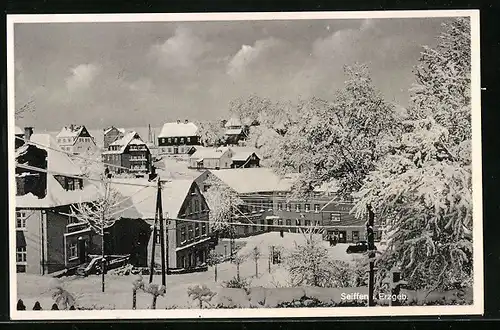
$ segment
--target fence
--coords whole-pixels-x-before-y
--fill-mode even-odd
[[[24,304],[23,300],[19,299],[17,303],[17,309],[18,311],[27,310],[27,308]],[[32,306],[32,310],[43,310],[45,309],[41,306],[40,302],[36,301],[33,307]],[[60,310],[59,306],[55,303],[47,310]],[[69,307],[68,310],[76,310],[76,309],[73,304],[72,306]]]

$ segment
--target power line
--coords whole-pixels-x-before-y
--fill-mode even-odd
[[[88,161],[107,166],[123,169],[124,169],[128,171],[131,169],[122,166],[109,163],[104,163],[104,162],[88,158],[73,154],[73,153],[65,151],[64,150],[55,148],[29,140],[17,136],[14,138],[16,138],[25,142],[25,143],[37,146],[65,154],[71,157],[78,158]]]
[[[16,164],[16,167],[34,171],[46,173],[55,175],[59,175],[71,178],[86,180],[103,183],[109,182],[108,183],[119,185],[135,186],[144,187],[157,187],[154,185],[148,185],[135,183],[123,182],[119,182],[110,180],[106,181],[102,179],[90,178],[82,176],[75,175],[71,175],[64,173],[44,169],[28,165],[22,164]]]

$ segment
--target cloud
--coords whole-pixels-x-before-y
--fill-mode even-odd
[[[196,62],[198,60],[210,50],[211,45],[193,33],[190,29],[183,27],[177,27],[175,34],[163,43],[153,45],[151,52],[154,57],[164,66],[168,68],[176,68],[185,69],[193,66]]]
[[[71,69],[71,76],[66,79],[66,86],[69,92],[74,92],[78,90],[85,89],[89,88],[91,83],[95,78],[101,71],[100,67],[96,65],[92,64],[81,64]]]
[[[253,46],[243,45],[239,51],[234,55],[230,61],[227,66],[227,72],[230,76],[235,77],[245,72],[246,68],[256,61],[260,58],[272,52],[273,48],[282,44],[279,40],[271,37],[266,39],[258,40],[255,42]]]

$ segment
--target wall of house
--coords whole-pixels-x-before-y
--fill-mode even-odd
[[[58,212],[63,212],[68,210],[60,209],[59,208],[54,210],[48,210],[46,213],[46,235],[47,257],[46,266],[48,273],[59,271],[65,268],[67,259],[66,257],[67,247],[65,243],[64,236],[69,220],[67,216],[59,214]]]
[[[74,154],[79,154],[89,152],[93,152],[97,149],[96,145],[93,140],[92,137],[88,136],[80,136],[75,143],[73,149]]]
[[[194,146],[200,145],[200,137],[196,136],[192,136],[188,137],[158,137],[158,146],[159,146],[158,150],[159,154],[176,154],[174,148],[176,148],[178,154],[187,154],[192,148]]]
[[[104,135],[104,148],[108,149],[109,144],[113,143],[115,141],[119,138],[123,137],[123,135],[118,129],[114,128]]]
[[[124,164],[129,164],[127,165],[123,165],[129,168],[133,165],[139,165],[144,166],[145,170],[141,172],[149,172],[151,164],[151,154],[149,150],[146,145],[144,145],[142,150],[133,150],[129,145],[125,150],[124,155],[128,155],[128,157],[124,157]],[[145,159],[144,161],[140,161],[131,159],[131,157],[140,157]],[[134,172],[132,173],[136,173],[138,172]]]
[[[103,161],[106,163],[118,166],[122,166],[122,155],[117,153],[112,153],[114,154],[103,154]],[[110,172],[119,172],[120,170],[118,167],[110,166],[109,167]]]
[[[130,262],[134,265],[144,267],[149,264],[148,255],[148,247],[152,234],[150,227],[151,225],[148,221],[141,219],[119,219],[111,228],[107,229],[110,234],[105,237],[106,253],[114,255],[130,255]]]
[[[26,273],[33,274],[42,274],[41,260],[42,262],[42,214],[40,210],[31,210],[15,209],[17,210],[26,212],[27,216],[26,225],[26,229],[22,231],[24,235],[26,243]]]

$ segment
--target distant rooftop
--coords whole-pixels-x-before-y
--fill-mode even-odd
[[[198,127],[192,122],[168,122],[170,123],[165,123],[158,137],[160,138],[171,137],[187,137],[196,136],[198,131]]]

